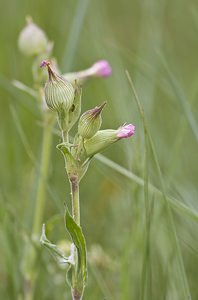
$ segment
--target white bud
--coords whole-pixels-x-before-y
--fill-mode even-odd
[[[48,40],[43,30],[40,28],[34,23],[33,23],[31,18],[27,18],[27,24],[24,28],[20,33],[18,41],[18,45],[21,52],[26,55],[31,56],[39,54],[43,52],[47,49]]]

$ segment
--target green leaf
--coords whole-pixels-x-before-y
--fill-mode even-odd
[[[36,99],[38,99],[38,95],[36,91],[31,88],[23,83],[17,80],[13,80],[12,82],[13,86],[22,91],[25,92],[31,96]]]
[[[73,146],[73,144],[71,144],[63,142],[63,143],[58,144],[56,147],[59,151],[60,150],[64,157],[64,158],[69,159],[73,161],[74,159],[69,150],[68,151],[68,147]]]
[[[67,207],[66,206],[65,218],[65,222],[66,228],[71,237],[72,240],[77,249],[78,259],[78,275],[82,275],[83,279],[83,283],[85,284],[87,280],[87,260],[86,245],[84,236],[81,228],[74,220],[70,214]]]
[[[40,239],[41,244],[47,248],[51,254],[56,260],[60,265],[66,264],[70,266],[70,265],[74,265],[74,259],[72,254],[68,257],[66,257],[62,251],[54,244],[49,241],[46,236],[45,229],[45,224],[43,224],[42,231],[42,233]]]

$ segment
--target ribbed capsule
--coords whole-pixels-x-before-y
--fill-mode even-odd
[[[75,92],[74,88],[72,84],[68,82],[60,76],[55,73],[51,68],[49,62],[43,61],[41,65],[41,67],[47,66],[48,69],[49,79],[45,85],[44,91],[45,93],[45,98],[47,106],[52,110],[57,111],[64,109],[64,111],[69,111],[73,103],[74,97],[74,92]]]
[[[102,110],[106,104],[106,102],[105,102],[99,106],[85,112],[80,118],[78,126],[78,131],[79,135],[86,139],[89,139],[94,136],[99,129],[100,129],[102,122],[101,114]]]

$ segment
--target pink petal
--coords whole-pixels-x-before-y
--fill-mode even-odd
[[[135,131],[135,126],[132,124],[124,124],[123,126],[118,129],[117,137],[120,138],[127,138],[133,135],[134,135]]]
[[[95,76],[102,77],[107,77],[111,75],[112,73],[112,69],[108,61],[104,60],[100,60],[98,61],[94,64],[93,64],[91,68]]]

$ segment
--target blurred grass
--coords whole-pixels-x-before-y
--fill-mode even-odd
[[[198,114],[197,95],[198,72],[196,67],[198,46],[197,34],[198,14],[198,5],[196,1],[173,0],[147,1],[70,1],[30,1],[20,0],[1,2],[5,14],[1,14],[0,41],[0,85],[1,119],[2,128],[0,142],[1,157],[0,188],[0,242],[1,246],[0,267],[0,299],[19,299],[22,292],[22,276],[20,266],[23,246],[31,230],[32,210],[36,186],[37,168],[33,156],[39,164],[42,128],[38,124],[41,117],[32,97],[17,90],[11,84],[11,80],[16,79],[32,87],[31,68],[31,59],[24,58],[17,49],[17,37],[25,22],[25,17],[28,13],[46,31],[49,38],[55,42],[54,53],[57,57],[63,71],[80,69],[88,66],[97,59],[104,58],[109,60],[113,68],[113,76],[106,80],[92,80],[83,89],[83,111],[107,99],[108,103],[103,119],[103,128],[117,127],[124,122],[133,122],[136,126],[136,134],[134,138],[114,145],[104,153],[108,160],[100,156],[91,163],[90,169],[81,185],[81,194],[82,226],[90,249],[93,244],[100,244],[113,261],[104,267],[101,261],[89,266],[89,282],[85,292],[85,299],[151,299],[186,300],[182,275],[178,265],[178,246],[182,255],[184,266],[183,274],[188,282],[192,299],[198,299],[197,276],[198,255],[197,224],[198,207],[197,200],[197,118]],[[44,249],[37,264],[39,274],[35,299],[70,299],[69,290],[65,285],[64,274]],[[59,139],[54,135],[52,155],[47,191],[48,201],[44,221],[49,220],[53,215],[60,214],[65,200],[69,201],[69,188],[66,183],[62,158],[55,147]],[[152,151],[145,148],[144,136],[142,122],[135,103],[131,99],[131,90],[125,73],[126,69],[132,74],[145,114],[156,149],[167,199],[171,199],[175,208],[171,212],[174,221],[177,238],[177,245],[171,237],[173,233],[166,207],[158,190],[161,190],[161,179],[156,170],[156,162],[152,155]],[[65,238],[64,222],[60,219],[51,231],[51,240],[57,241]],[[145,155],[148,172],[144,181]],[[146,192],[147,176],[149,193]],[[28,155],[29,151],[26,147],[30,147],[32,155]],[[158,189],[152,189],[150,184]]]

